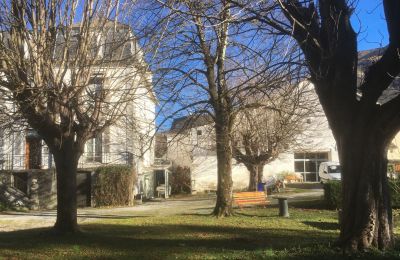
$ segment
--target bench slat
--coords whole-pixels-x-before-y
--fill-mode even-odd
[[[234,202],[240,207],[246,205],[266,205],[270,202],[266,200],[266,194],[263,192],[238,192],[233,194]]]

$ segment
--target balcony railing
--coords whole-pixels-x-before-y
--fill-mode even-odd
[[[167,159],[161,158],[155,158],[154,161],[153,166],[157,166],[162,167],[169,166],[171,165],[171,161]]]
[[[78,163],[78,168],[90,168],[95,167],[100,165],[113,164],[129,165],[133,165],[134,161],[134,155],[129,152],[114,152],[112,153],[103,153],[100,155],[95,155],[92,153],[83,153]],[[28,169],[28,167],[25,154],[0,154],[0,170],[24,170]],[[55,167],[54,158],[48,154],[44,152],[41,156],[40,169],[46,169],[50,168]]]

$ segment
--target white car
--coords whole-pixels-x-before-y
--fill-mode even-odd
[[[322,162],[319,167],[319,175],[321,183],[324,183],[330,180],[341,180],[341,167],[339,163],[337,162]]]

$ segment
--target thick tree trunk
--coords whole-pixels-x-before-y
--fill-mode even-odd
[[[249,182],[248,191],[257,191],[258,177],[258,169],[257,165],[251,164],[245,164],[245,165],[249,172]]]
[[[230,216],[233,212],[232,207],[232,190],[233,186],[232,177],[232,153],[231,138],[230,133],[229,124],[222,119],[216,122],[216,137],[217,157],[218,175],[217,194],[217,198],[216,205],[214,209],[213,214],[218,217]]]
[[[385,142],[381,141],[383,137],[377,137],[373,134],[368,134],[364,132],[343,137],[341,142],[339,142],[339,154],[342,167],[342,193],[343,197],[341,229],[339,243],[344,248],[351,251],[363,250],[372,246],[382,249],[386,249],[392,247],[394,243],[393,227],[391,206],[387,180],[387,160],[386,156],[387,152]]]
[[[78,231],[77,216],[77,200],[76,191],[77,187],[76,180],[77,166],[79,157],[73,147],[73,141],[64,143],[61,148],[54,152],[54,156],[56,168],[57,180],[57,219],[54,227],[57,232],[64,233],[73,233]]]

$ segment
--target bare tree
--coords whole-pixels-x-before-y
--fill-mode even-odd
[[[320,111],[314,91],[310,88],[308,84],[294,84],[274,90],[270,93],[268,99],[264,98],[264,102],[260,102],[260,107],[241,110],[236,117],[234,127],[234,144],[233,149],[234,158],[239,162],[244,164],[250,173],[249,185],[248,189],[252,191],[257,190],[257,183],[261,183],[263,178],[263,170],[265,165],[278,158],[279,154],[289,150],[297,149],[301,149],[305,139],[310,137],[311,128],[318,126],[315,123],[312,125],[306,121],[314,120],[319,115],[318,111]]]
[[[266,1],[264,5],[256,6],[246,1],[238,1],[234,3],[248,11],[249,16],[257,20],[271,31],[289,35],[297,41],[304,54],[311,78],[337,143],[342,171],[342,186],[343,204],[339,243],[344,248],[352,251],[361,250],[374,246],[382,250],[394,246],[393,222],[392,211],[387,180],[387,149],[395,135],[400,130],[399,109],[400,99],[398,95],[382,101],[381,97],[390,89],[393,82],[400,73],[400,2],[393,0],[382,0],[383,4],[389,36],[389,43],[378,58],[367,67],[364,77],[359,81],[357,67],[359,60],[357,49],[357,36],[352,27],[350,19],[355,1],[337,0],[304,1],[292,0]],[[276,12],[276,5],[281,9]],[[283,14],[287,19],[282,19]]]
[[[129,27],[118,22],[122,14],[120,1],[92,0],[82,2],[77,0],[55,1],[22,1],[1,1],[0,8],[0,24],[2,32],[0,46],[1,73],[0,88],[7,91],[19,114],[43,139],[54,157],[57,175],[57,218],[54,229],[61,232],[73,232],[77,231],[76,174],[78,160],[83,152],[86,141],[97,136],[108,127],[120,119],[132,105],[132,101],[139,95],[143,95],[143,89],[149,88],[149,76],[145,71],[144,62],[140,55],[140,51]],[[138,89],[139,84],[144,87]]]
[[[290,66],[280,61],[296,54],[289,50],[284,57],[285,51],[277,47],[284,40],[280,37],[264,38],[258,36],[256,27],[240,24],[241,17],[240,13],[236,13],[235,8],[225,0],[213,1],[160,1],[149,2],[143,9],[153,14],[147,16],[153,21],[142,32],[147,33],[153,32],[152,41],[158,43],[153,53],[153,65],[156,72],[156,85],[160,91],[159,95],[160,99],[174,104],[175,115],[180,111],[199,114],[208,114],[213,119],[216,138],[216,147],[218,171],[217,200],[213,214],[220,217],[232,215],[232,131],[236,113],[242,108],[251,106],[250,101],[243,97],[259,91],[255,86],[255,79],[263,79],[260,75],[266,73],[270,73],[269,82],[263,81],[257,83],[265,88],[279,86],[285,77]]]

